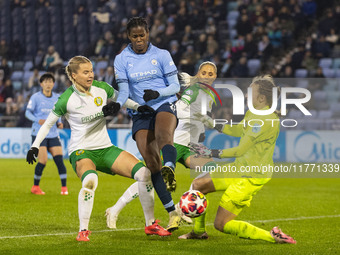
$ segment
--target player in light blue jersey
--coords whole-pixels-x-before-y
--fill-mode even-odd
[[[180,91],[180,86],[177,75],[177,69],[168,51],[156,47],[149,42],[149,32],[148,25],[145,19],[141,17],[135,17],[130,19],[127,25],[127,33],[128,37],[131,42],[116,58],[114,63],[116,78],[119,88],[119,95],[116,103],[111,103],[112,110],[116,113],[129,97],[141,105],[148,105],[156,111],[152,113],[142,113],[132,112],[133,127],[132,128],[133,139],[135,139],[139,150],[147,166],[151,170],[153,184],[158,195],[165,209],[169,212],[170,220],[167,230],[171,231],[177,229],[181,217],[176,213],[174,204],[171,195],[169,191],[174,191],[176,187],[176,183],[174,171],[176,163],[176,159],[177,153],[173,143],[174,132],[177,125],[176,107],[173,103],[177,100],[176,93]],[[163,167],[160,155],[161,150],[164,162]]]
[[[31,193],[39,195],[43,195],[46,193],[41,190],[39,185],[43,170],[46,165],[48,156],[47,152],[49,151],[53,157],[54,162],[57,166],[62,185],[61,190],[61,195],[68,195],[68,191],[66,185],[66,176],[67,178],[66,169],[63,160],[63,154],[58,132],[56,128],[64,128],[60,118],[55,126],[52,127],[46,137],[41,144],[41,145],[38,157],[38,163],[35,168],[34,184],[31,190]],[[31,136],[32,134],[32,143],[33,143],[40,128],[44,123],[56,102],[57,102],[59,95],[51,91],[53,90],[55,79],[53,75],[49,73],[45,73],[40,78],[40,85],[42,90],[32,95],[28,104],[25,114],[26,117],[33,122]]]

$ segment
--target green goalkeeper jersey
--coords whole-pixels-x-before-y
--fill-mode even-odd
[[[243,171],[247,170],[244,174],[244,176],[254,177],[254,182],[259,184],[267,182],[269,180],[261,180],[261,178],[270,178],[272,173],[268,169],[269,166],[273,166],[273,157],[275,146],[280,130],[280,121],[278,115],[274,113],[267,115],[255,115],[248,110],[243,120],[235,126],[225,125],[223,132],[224,133],[232,136],[241,137],[239,144],[237,147],[222,150],[221,158],[228,158],[235,157],[236,159],[234,163],[238,170],[242,169]],[[269,109],[269,107],[265,107],[263,110]]]

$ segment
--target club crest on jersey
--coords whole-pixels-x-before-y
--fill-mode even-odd
[[[157,65],[157,60],[156,59],[152,59],[151,63],[154,65]]]
[[[103,103],[103,99],[101,97],[97,97],[94,99],[94,103],[98,106],[101,106]]]
[[[256,123],[256,124],[253,125],[252,130],[253,133],[257,133],[261,131],[261,126],[260,125]]]
[[[185,93],[185,94],[189,95],[193,95],[193,91],[189,89],[190,90],[186,90]]]
[[[77,150],[76,153],[77,157],[78,156],[84,153],[86,151],[82,150]]]

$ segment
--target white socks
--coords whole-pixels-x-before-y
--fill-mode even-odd
[[[134,179],[137,180],[138,189],[139,197],[143,210],[145,218],[146,226],[152,225],[155,220],[154,215],[154,198],[153,185],[151,179],[151,174],[150,170],[145,167],[141,167],[134,175]],[[129,187],[129,189],[134,185],[134,184]]]
[[[95,191],[97,187],[98,183],[98,177],[96,173],[91,171],[90,169],[91,172],[86,175],[84,179],[83,177],[82,183],[82,187],[79,193],[78,198],[78,210],[80,225],[79,231],[84,230],[84,229],[88,230],[89,222],[93,206]],[[86,171],[83,176],[87,173]]]

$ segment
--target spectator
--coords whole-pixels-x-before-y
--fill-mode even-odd
[[[100,67],[99,72],[96,77],[95,79],[99,81],[104,81],[105,73],[105,68],[101,68]]]
[[[4,82],[8,79],[10,78],[11,71],[9,66],[8,65],[7,60],[8,59],[4,58],[1,60],[0,73],[0,80],[2,80]]]
[[[0,57],[2,58],[6,58],[6,60],[9,56],[9,48],[5,40],[3,38],[0,42]]]
[[[60,57],[59,53],[55,51],[55,47],[51,45],[48,48],[47,54],[45,55],[43,63],[43,66],[46,71],[53,72],[53,73],[57,71],[60,67],[61,68],[63,63],[61,58]]]
[[[328,10],[325,18],[319,22],[318,28],[320,33],[325,36],[329,34],[331,29],[337,29],[336,23],[336,19],[334,18],[332,10]]]
[[[262,38],[262,39],[258,44],[258,54],[261,58],[263,62],[267,61],[271,55],[273,50],[273,48],[268,37],[269,36],[264,35]]]
[[[329,56],[331,49],[331,47],[328,42],[327,43],[324,36],[320,36],[319,40],[316,42],[315,49],[316,57],[319,58],[325,58]]]
[[[113,87],[114,87],[114,89],[118,90],[118,87],[115,81],[114,73],[114,69],[113,66],[108,66],[106,70],[106,71],[103,81],[104,81]]]
[[[312,74],[317,69],[318,65],[317,59],[315,59],[312,55],[311,51],[306,51],[304,57],[303,61],[301,66],[306,69],[308,70],[309,74]]]
[[[214,19],[211,17],[210,16],[207,20],[207,22],[205,28],[205,33],[208,35],[215,35],[216,31],[216,27]]]
[[[231,71],[232,77],[237,78],[243,78],[248,77],[248,73],[249,71],[247,65],[247,58],[245,57],[241,57],[238,62],[235,66]]]
[[[39,91],[40,89],[40,83],[39,78],[40,80],[39,70],[36,68],[35,68],[31,77],[29,78],[27,90],[28,90],[30,94],[33,94]]]
[[[246,57],[249,59],[255,58],[257,55],[257,51],[258,49],[256,44],[251,33],[250,33],[246,35],[245,44],[244,42],[244,47],[243,49],[246,54]]]
[[[252,32],[253,28],[253,27],[247,15],[243,15],[242,14],[241,19],[239,19],[236,25],[236,28],[238,35],[246,36],[245,35]]]
[[[330,46],[331,49],[334,48],[335,44],[338,42],[339,37],[336,33],[334,28],[331,28],[330,30],[330,34],[328,34],[325,38],[326,42],[328,42]]]

